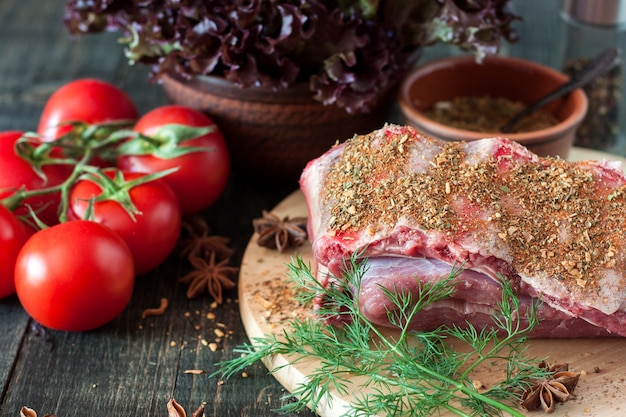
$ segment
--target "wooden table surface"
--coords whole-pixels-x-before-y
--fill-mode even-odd
[[[236,377],[223,383],[207,375],[215,369],[215,363],[233,357],[232,348],[248,341],[240,319],[236,289],[226,293],[227,302],[215,309],[209,296],[189,301],[185,295],[186,286],[176,279],[189,270],[186,265],[173,257],[155,271],[139,278],[129,307],[113,322],[95,331],[83,333],[71,333],[45,330],[31,321],[14,296],[0,300],[0,416],[18,416],[21,406],[27,406],[42,414],[55,414],[59,416],[166,416],[166,402],[174,398],[190,412],[206,402],[205,416],[273,416],[286,392],[260,363],[250,368],[246,377]],[[147,82],[147,68],[128,66],[114,34],[83,37],[79,42],[71,42],[62,24],[63,2],[59,0],[1,0],[0,5],[0,130],[34,130],[45,101],[54,90],[74,78],[93,77],[110,81],[128,92],[142,113],[167,102],[160,87]],[[260,216],[262,209],[270,209],[297,188],[297,183],[251,182],[247,177],[234,174],[221,200],[203,214],[215,234],[229,236],[236,251],[231,263],[238,265],[252,232],[252,219]],[[533,31],[533,25],[544,25],[550,14],[531,10],[525,13],[526,22],[521,34],[523,41],[511,49],[512,53],[540,60],[549,59],[546,31]],[[141,319],[143,309],[157,306],[162,297],[169,298],[170,305],[165,315]],[[214,331],[219,327],[228,333],[215,352],[206,346],[216,338]],[[197,375],[186,371],[199,369],[205,373]],[[214,313],[215,319],[206,318],[209,312]],[[297,415],[304,417],[312,413],[304,412]]]

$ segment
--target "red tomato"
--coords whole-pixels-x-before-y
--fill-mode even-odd
[[[134,282],[134,273],[132,255],[122,238],[110,229],[96,222],[77,220],[59,224],[37,232],[28,240],[18,255],[15,270],[15,284],[18,297],[25,310],[34,320],[49,328],[67,331],[85,331],[97,328],[109,322],[119,315],[128,304],[131,298]]]
[[[176,124],[194,127],[216,127],[213,131],[203,136],[183,142],[180,146],[208,147],[206,151],[193,152],[185,155],[167,159],[157,157],[153,155],[125,155],[118,158],[118,167],[125,171],[153,173],[179,166],[179,170],[169,175],[163,179],[172,189],[178,197],[183,215],[196,213],[206,208],[216,201],[223,191],[227,182],[230,170],[230,161],[227,148],[223,136],[215,124],[209,117],[198,111],[183,106],[173,105],[168,105],[154,109],[140,118],[133,129],[147,136],[158,137],[158,131],[163,125]]]
[[[28,237],[24,226],[7,208],[0,204],[0,299],[15,293],[14,274],[15,263],[19,252]]]
[[[170,255],[176,244],[180,233],[181,215],[177,198],[169,186],[161,180],[157,179],[132,187],[128,192],[131,200],[139,213],[135,214],[135,221],[119,202],[111,200],[98,201],[93,204],[93,211],[91,220],[104,224],[119,234],[127,244],[133,256],[136,274],[143,274],[153,269],[164,261]],[[91,198],[102,195],[103,188],[91,179],[85,179],[78,182],[73,188],[70,194],[70,210],[68,214],[70,219],[84,219],[88,210]],[[123,173],[124,181],[131,181],[146,176],[140,173]],[[115,178],[115,170],[104,170],[108,177]],[[111,188],[105,186],[104,189],[115,193],[120,186]]]
[[[54,140],[72,129],[68,126],[59,126],[62,122],[80,121],[90,124],[94,124],[122,120],[134,120],[138,119],[138,113],[133,102],[122,90],[107,82],[95,79],[79,79],[70,82],[61,87],[53,93],[45,104],[39,123],[37,132],[47,140]]]
[[[47,187],[59,185],[65,180],[70,173],[72,168],[64,165],[47,165],[42,169],[46,177],[46,181],[37,175],[30,164],[15,153],[14,146],[16,141],[22,136],[23,132],[15,131],[0,132],[0,199],[10,196],[19,188],[24,187],[28,190],[37,190]],[[25,205],[30,205],[44,223],[51,225],[58,223],[58,216],[57,212],[60,199],[60,193],[52,193],[46,195],[30,197],[22,202],[20,207],[14,212],[18,215],[26,215],[28,211]]]

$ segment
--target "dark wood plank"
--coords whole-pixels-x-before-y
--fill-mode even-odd
[[[16,296],[13,296],[8,298],[0,300],[0,350],[1,354],[0,367],[0,393],[5,392],[8,386],[22,341],[28,326],[29,318],[21,308]]]

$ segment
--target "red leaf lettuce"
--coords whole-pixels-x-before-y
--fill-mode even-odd
[[[72,35],[109,31],[122,31],[126,48],[125,52],[130,62],[151,65],[151,78],[157,80],[162,74],[173,73],[187,78],[199,75],[220,75],[242,87],[263,86],[278,90],[300,82],[308,82],[315,98],[326,104],[335,104],[350,112],[367,111],[380,92],[399,79],[416,59],[423,48],[438,42],[458,45],[461,49],[473,52],[478,59],[497,52],[501,40],[516,41],[516,35],[510,23],[519,17],[510,9],[510,0],[186,0],[67,0],[66,5],[65,24]]]

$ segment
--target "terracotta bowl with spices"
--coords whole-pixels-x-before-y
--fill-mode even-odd
[[[525,106],[530,104],[568,79],[567,75],[551,68],[531,61],[515,58],[498,56],[485,58],[482,63],[477,63],[472,55],[440,59],[420,66],[407,75],[400,88],[398,99],[405,123],[433,136],[446,140],[474,140],[487,137],[502,136],[519,142],[541,156],[559,156],[565,159],[574,141],[576,131],[587,111],[587,98],[582,89],[578,89],[568,95],[549,104],[516,124],[510,133],[501,133],[500,128],[506,121]]]

